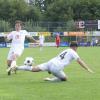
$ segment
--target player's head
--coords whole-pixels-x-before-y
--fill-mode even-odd
[[[15,28],[17,31],[21,30],[22,26],[22,21],[18,20],[16,20],[15,23]]]
[[[74,48],[76,50],[78,46],[77,42],[76,41],[72,41],[70,44],[70,48]]]

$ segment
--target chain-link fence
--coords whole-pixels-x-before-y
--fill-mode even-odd
[[[75,31],[91,31],[98,30],[98,20],[94,20],[82,21],[75,21],[71,20],[66,22],[51,22],[47,21],[49,22],[45,21],[47,22],[43,21],[35,22],[31,20],[30,20],[26,22],[24,22],[24,29],[28,30],[26,31],[42,32],[46,31],[51,32],[60,32]],[[11,31],[13,28],[14,30],[14,23],[12,24],[9,22],[2,20],[0,20],[0,32],[4,32]]]

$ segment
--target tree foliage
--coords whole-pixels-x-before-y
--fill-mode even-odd
[[[73,19],[76,20],[81,19],[85,20],[92,19],[99,19],[100,17],[100,1],[98,0],[32,0],[35,1],[31,4],[28,4],[24,1],[26,0],[0,0],[0,19],[1,19],[9,21],[13,21],[17,19],[25,20],[29,20],[32,19],[34,21],[38,21],[42,20],[47,21],[65,21]]]
[[[25,22],[27,22],[31,20],[33,22],[41,21],[55,22],[67,22],[78,20],[95,20],[100,19],[100,0],[30,0],[33,1],[31,4],[26,3],[25,0],[0,0],[0,18],[1,22],[3,20],[9,22],[11,24],[12,24],[17,20],[19,19]],[[53,23],[52,26],[53,28]],[[71,27],[73,27],[72,25]],[[58,28],[59,30],[59,27]]]
[[[40,20],[39,18],[41,17],[41,13],[38,8],[31,5],[29,5],[23,0],[0,0],[0,19],[1,19],[13,22],[14,21],[17,19],[23,20],[23,21],[27,20],[32,19],[35,21]]]
[[[73,3],[76,5],[73,6],[74,18],[76,20],[80,19],[85,20],[91,20],[100,19],[100,8],[99,10],[100,6],[100,1],[98,0],[85,0],[87,1],[83,0],[78,1],[80,0],[76,0],[79,2]]]

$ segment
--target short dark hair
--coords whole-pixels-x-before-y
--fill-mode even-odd
[[[70,44],[70,47],[78,47],[78,45],[76,41],[72,41]]]
[[[23,25],[23,22],[21,20],[17,20],[16,19],[15,24],[19,23],[17,24]]]

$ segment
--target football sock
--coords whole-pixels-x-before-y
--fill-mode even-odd
[[[10,68],[11,67],[17,66],[16,65],[16,61],[12,61]]]
[[[55,77],[51,78],[46,78],[43,80],[47,81],[56,82],[61,81],[59,78]]]
[[[32,66],[30,66],[22,65],[24,66],[20,66],[15,69],[20,70],[32,71]]]
[[[7,75],[11,75],[11,72],[9,71],[6,72],[9,74]],[[8,64],[7,69],[8,71],[8,68],[11,66],[9,65]]]
[[[40,47],[40,51],[42,51],[43,47]]]

